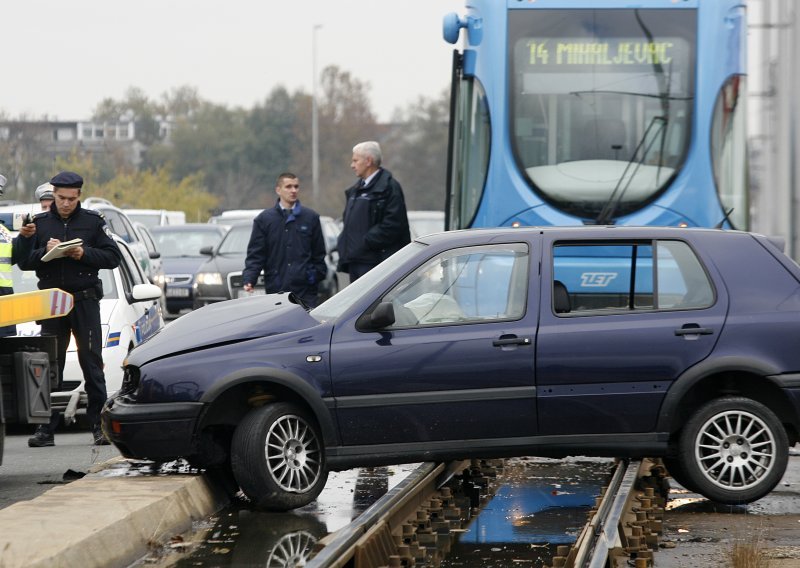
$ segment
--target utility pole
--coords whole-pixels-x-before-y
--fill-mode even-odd
[[[318,80],[317,61],[317,31],[323,26],[320,24],[314,24],[312,32],[312,71],[313,75],[312,84],[312,191],[314,207],[319,210],[319,138],[318,111],[318,103],[317,84]]]

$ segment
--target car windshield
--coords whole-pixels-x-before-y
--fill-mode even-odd
[[[233,226],[220,244],[218,254],[239,255],[246,255],[251,232],[252,224],[246,224]]]
[[[320,322],[334,320],[341,316],[351,305],[361,299],[382,282],[385,275],[396,267],[406,262],[417,255],[428,246],[418,242],[413,242],[408,245],[368,272],[363,276],[308,313]]]
[[[159,250],[163,257],[201,257],[200,249],[207,247],[214,247],[219,243],[221,236],[217,230],[203,230],[191,231],[187,230],[175,231],[157,231],[153,230],[153,237]]]

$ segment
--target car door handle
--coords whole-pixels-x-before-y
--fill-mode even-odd
[[[530,338],[526,338],[514,336],[504,336],[501,338],[493,341],[493,346],[498,347],[506,346],[511,345],[530,345],[531,341]]]
[[[696,335],[710,335],[714,333],[714,330],[709,328],[703,328],[695,326],[688,325],[674,331],[675,336]]]

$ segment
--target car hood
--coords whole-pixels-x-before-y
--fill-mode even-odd
[[[319,324],[303,307],[291,301],[287,293],[266,295],[215,303],[193,311],[171,322],[150,339],[136,347],[129,355],[128,362],[139,367],[149,361],[180,353],[210,347],[215,345],[280,334],[309,328]]]
[[[208,260],[209,256],[199,256],[195,257],[162,257],[162,266],[165,274],[194,274],[198,267]]]

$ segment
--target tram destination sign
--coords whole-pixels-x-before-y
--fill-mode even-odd
[[[656,41],[644,41],[640,39],[617,38],[590,41],[583,38],[571,39],[567,38],[555,39],[525,39],[525,60],[529,66],[553,70],[571,66],[595,66],[622,67],[663,65],[667,66],[674,63],[684,64],[687,60],[688,50],[687,42],[682,38],[666,38]]]

